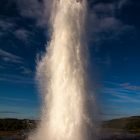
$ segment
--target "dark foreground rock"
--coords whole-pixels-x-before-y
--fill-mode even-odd
[[[112,133],[108,134],[101,136],[100,140],[140,140],[140,136],[138,135],[126,133]]]
[[[109,133],[104,134],[106,133],[102,133],[100,138],[98,139],[101,140],[140,140],[140,135],[125,133],[115,132],[111,133],[107,132]],[[0,139],[1,140],[27,140],[27,139],[29,132],[25,131],[23,131],[16,133],[14,131],[13,135],[11,134],[8,136],[4,135],[2,136],[1,134]]]
[[[102,127],[102,131],[99,133],[101,134],[99,139],[97,140],[140,140],[140,117],[138,116],[134,116],[132,117],[116,119],[108,121],[103,122]],[[31,131],[36,128],[37,125],[39,121],[24,119],[25,120],[13,119],[0,119],[0,140],[28,140],[26,139],[28,136],[30,131]]]

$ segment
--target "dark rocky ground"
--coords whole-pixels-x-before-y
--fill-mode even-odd
[[[110,133],[102,134],[101,138],[99,139],[102,140],[140,140],[140,135],[138,134],[133,134],[125,132],[114,132]]]
[[[100,140],[140,140],[140,135],[138,134],[123,133],[117,133],[113,132],[115,133],[108,133],[104,134],[102,133],[99,139]],[[2,135],[0,136],[0,140],[27,140],[28,132],[20,131],[22,132],[13,132],[13,135],[12,132],[5,133],[2,137]]]
[[[122,136],[124,137],[120,136],[117,136],[116,135],[109,137],[105,138],[101,138],[98,140],[140,140],[140,137],[134,136],[129,136],[131,137],[127,136]],[[1,135],[0,140],[28,140],[24,137],[18,136],[7,137],[9,136],[2,136]]]
[[[100,135],[98,140],[140,140],[140,118],[139,116],[135,116],[133,117],[123,118],[107,121],[103,122],[102,127],[102,131],[100,131]],[[25,120],[11,119],[0,119],[0,140],[27,140],[27,139],[29,132],[36,128],[36,124],[39,122],[37,121],[30,120],[24,119]]]

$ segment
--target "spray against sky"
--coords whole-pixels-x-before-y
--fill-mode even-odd
[[[140,8],[140,4],[138,0],[88,0],[88,17],[90,17],[90,22],[88,22],[88,30],[91,34],[87,37],[90,41],[88,45],[90,56],[90,62],[89,62],[91,69],[89,72],[91,79],[95,79],[91,76],[94,71],[99,72],[99,79],[96,81],[98,85],[102,85],[103,87],[97,89],[101,100],[99,104],[102,105],[102,112],[99,114],[105,118],[109,119],[134,115],[139,115],[140,102],[139,89],[140,82],[139,75],[140,67],[139,63],[140,57],[139,53],[140,51],[140,22],[139,18]],[[1,0],[0,3],[0,116],[3,118],[23,118],[38,119],[39,113],[40,103],[37,96],[38,95],[35,84],[34,79],[36,59],[37,54],[44,52],[46,40],[51,40],[45,35],[50,33],[46,27],[46,22],[48,22],[48,14],[50,10],[50,6],[48,3],[44,6],[43,0]],[[97,69],[95,69],[95,65],[96,63]],[[93,82],[89,82],[92,86]],[[44,10],[47,10],[44,15]]]
[[[87,6],[86,0],[79,0],[81,1],[73,0],[54,0],[52,6],[51,23],[52,27],[52,31],[51,40],[47,49],[47,53],[45,55],[42,60],[38,65],[37,72],[44,95],[43,94],[44,99],[43,112],[40,124],[36,135],[30,138],[34,140],[36,139],[39,140],[43,139],[54,140],[86,140],[96,139],[95,135],[94,124],[93,120],[89,112],[89,102],[88,98],[89,94],[88,91],[87,66],[87,46],[85,38],[85,20],[86,16]]]

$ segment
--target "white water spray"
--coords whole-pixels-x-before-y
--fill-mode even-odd
[[[88,108],[88,98],[87,63],[87,48],[85,36],[85,29],[86,5],[86,0],[53,0],[53,6],[51,18],[52,32],[51,40],[47,48],[47,52],[38,66],[37,74],[40,79],[41,88],[43,89],[43,93],[44,103],[43,110],[41,122],[37,131],[31,138],[33,140],[91,140],[95,140],[95,136],[92,135],[93,129],[93,123],[90,119]]]

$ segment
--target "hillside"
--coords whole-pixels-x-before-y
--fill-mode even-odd
[[[131,117],[124,118],[109,120],[110,121],[105,121],[102,123],[102,127],[105,131],[105,129],[108,130],[108,129],[116,131],[126,131],[132,133],[139,133],[140,135],[140,116],[133,116]],[[0,131],[15,131],[26,130],[30,130],[36,128],[37,122],[39,121],[25,119],[21,120],[17,119],[0,119]]]
[[[105,121],[102,123],[102,127],[105,129],[112,129],[119,130],[123,130],[134,133],[140,133],[140,116],[134,116],[130,117],[124,118],[109,120],[110,121]],[[25,119],[21,120],[17,119],[0,119],[0,131],[10,131],[25,130],[32,129],[36,128],[36,125],[38,121]]]
[[[105,129],[109,129],[122,130],[132,133],[139,133],[140,135],[140,116],[133,116],[131,117],[125,118],[115,119],[108,121],[103,122],[103,128]]]
[[[132,117],[124,118],[109,120],[111,121],[106,121],[102,123],[102,128],[103,128],[99,139],[102,140],[139,140],[140,138],[140,116],[134,116]],[[12,140],[25,140],[31,130],[36,128],[37,124],[38,121],[25,119],[21,120],[17,119],[0,119],[0,139],[4,139],[11,140],[12,137]]]
[[[37,121],[25,119],[21,120],[17,119],[0,119],[0,131],[17,131],[24,130],[28,130],[32,129],[36,127],[36,123]]]

